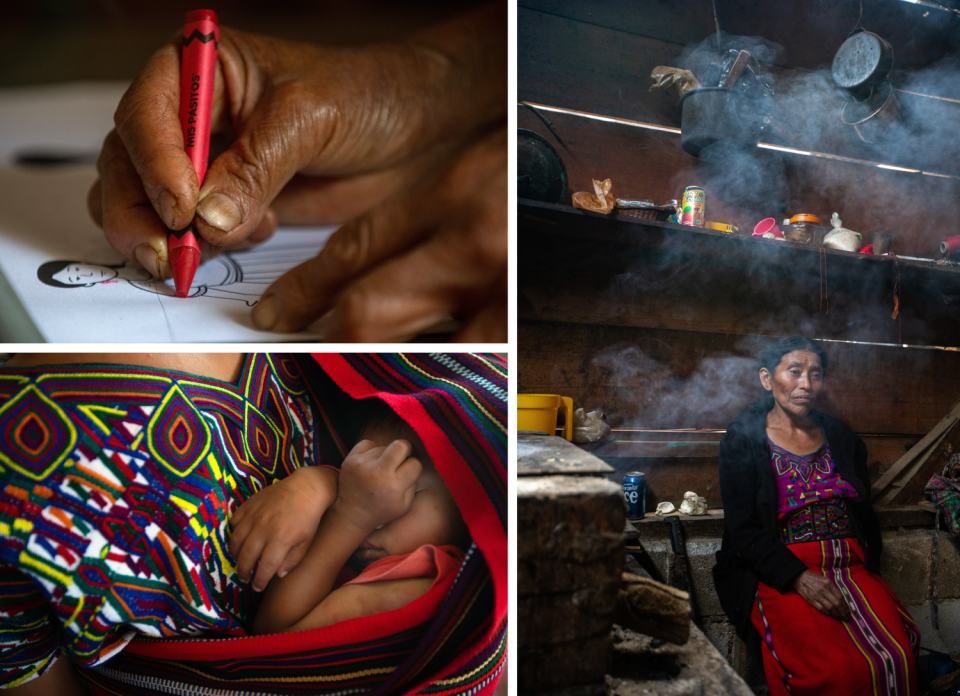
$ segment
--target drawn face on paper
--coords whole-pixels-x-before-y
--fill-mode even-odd
[[[113,279],[118,276],[118,270],[110,267],[82,262],[72,262],[59,271],[51,275],[53,279],[66,285],[90,285]]]

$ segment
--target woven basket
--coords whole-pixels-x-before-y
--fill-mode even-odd
[[[619,215],[632,217],[642,219],[649,219],[659,221],[667,221],[671,214],[669,210],[663,211],[654,209],[628,208],[622,209],[617,207],[616,211]]]

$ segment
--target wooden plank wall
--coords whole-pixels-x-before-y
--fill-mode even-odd
[[[838,318],[814,316],[815,297],[796,304],[776,296],[759,299],[730,284],[698,283],[695,275],[684,278],[684,291],[657,302],[612,290],[612,278],[623,272],[622,250],[607,246],[542,253],[543,240],[524,245],[525,222],[519,220],[519,391],[571,395],[577,405],[603,408],[612,425],[648,428],[724,428],[757,394],[755,354],[770,337],[803,331],[823,339],[895,342],[892,324],[880,324],[891,314],[893,279],[886,279],[873,304],[848,307]],[[960,232],[960,181],[768,151],[758,154],[759,177],[696,160],[682,151],[678,135],[552,112],[553,134],[530,109],[518,108],[518,126],[538,132],[556,145],[567,167],[571,191],[588,190],[592,178],[612,178],[616,195],[662,201],[679,197],[685,185],[701,185],[708,191],[708,218],[750,228],[763,217],[810,212],[825,218],[838,211],[847,227],[860,231],[893,233],[898,254],[932,258],[942,237]],[[681,125],[676,95],[648,91],[650,70],[675,63],[687,44],[704,39],[714,28],[708,4],[617,1],[590,5],[564,1],[522,0],[518,12],[518,96],[520,100],[673,127]],[[823,406],[866,437],[873,472],[881,473],[960,400],[960,352],[923,346],[955,345],[955,333],[936,329],[960,317],[949,304],[928,315],[919,310],[904,321],[930,330],[910,330],[911,346],[825,342],[832,365]],[[721,26],[732,33],[763,36],[786,47],[770,70],[802,81],[816,79],[856,20],[856,3],[772,3],[776,10],[739,0],[717,3]],[[781,109],[801,107],[786,99],[765,138],[770,142],[960,176],[960,138],[949,138],[922,152],[870,148],[836,125],[837,96],[829,95],[822,105],[800,105],[819,126],[798,132]],[[661,446],[623,445],[606,447],[604,456],[619,469],[638,468],[651,474],[652,501],[678,499],[694,482],[713,506],[720,506],[715,455],[702,447],[692,456],[667,456]],[[914,84],[908,70],[921,71],[956,47],[910,40],[918,16],[903,2],[865,25],[894,43],[900,85]],[[651,288],[669,284],[669,272],[651,256],[634,259],[629,270]],[[941,102],[934,106],[955,124],[960,104]],[[906,111],[927,109],[929,98],[911,107],[911,95],[900,95]],[[609,252],[611,270],[605,277],[595,260]],[[921,298],[923,287],[903,288],[904,295]],[[744,311],[727,311],[737,304],[753,304]],[[858,278],[844,278],[836,287],[857,283]],[[816,35],[815,43],[795,38]],[[939,95],[960,100],[960,93]]]

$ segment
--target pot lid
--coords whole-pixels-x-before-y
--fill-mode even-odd
[[[790,223],[793,224],[799,222],[809,222],[817,225],[821,225],[821,219],[817,216],[809,214],[799,214],[794,216],[790,219]]]
[[[883,59],[884,52],[892,50],[886,41],[872,32],[862,31],[847,39],[838,50],[834,58],[831,71],[835,83],[841,88],[850,88],[862,85],[879,67]]]

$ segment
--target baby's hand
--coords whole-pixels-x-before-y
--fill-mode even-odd
[[[422,472],[422,465],[418,459],[411,457],[412,447],[408,441],[400,439],[382,447],[367,439],[357,443],[343,462],[336,506],[347,519],[368,533],[406,513],[413,501],[416,482]]]
[[[262,591],[276,572],[281,578],[300,563],[314,536],[323,513],[337,498],[337,472],[329,468],[309,466],[298,469],[289,476],[259,491],[243,503],[230,520],[231,532],[228,543],[229,551],[236,561],[238,574],[242,581],[249,581],[251,572],[257,567],[253,585],[256,591]]]

